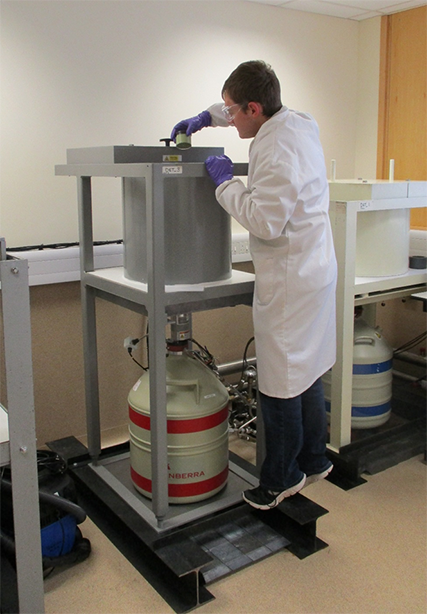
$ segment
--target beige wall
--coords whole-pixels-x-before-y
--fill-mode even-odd
[[[37,444],[41,448],[46,442],[73,435],[79,438],[87,433],[86,424],[80,284],[75,282],[30,287],[31,325],[34,392]],[[127,393],[141,374],[141,370],[131,359],[123,346],[124,339],[129,336],[140,338],[145,330],[143,317],[105,301],[97,300],[99,372],[101,419],[102,430],[106,431],[127,423]],[[7,393],[5,382],[2,326],[3,322],[0,316],[0,402],[7,408]],[[140,361],[145,359],[138,350],[134,356]]]
[[[74,282],[32,287],[30,291],[34,388],[36,415],[36,429],[39,447],[52,440],[73,435],[79,438],[87,433],[86,424],[80,291],[80,283]],[[101,421],[101,428],[108,436],[108,431],[127,424],[127,396],[130,389],[143,372],[131,359],[122,344],[126,337],[141,338],[145,330],[145,317],[98,298],[96,303]],[[250,306],[238,306],[193,314],[193,337],[208,348],[221,363],[241,358],[246,344],[253,334]],[[144,365],[146,359],[142,344],[134,352],[135,358]],[[240,268],[252,269],[251,265]],[[126,434],[126,428],[120,430]]]
[[[2,50],[2,110],[1,133],[2,167],[0,227],[9,247],[77,240],[76,180],[54,176],[54,165],[65,162],[66,148],[131,143],[155,146],[177,120],[204,109],[218,98],[224,79],[240,61],[259,57],[271,62],[281,79],[284,104],[313,113],[319,122],[326,160],[337,159],[337,178],[375,175],[376,144],[372,142],[377,120],[379,19],[358,22],[240,2],[126,2],[116,1],[52,2],[2,0],[1,42]],[[84,401],[80,292],[78,283],[31,287],[31,302],[35,397],[38,443],[86,432]],[[101,300],[97,301],[102,429],[107,430],[127,423],[126,394],[141,373],[123,347],[124,337],[141,335],[144,327],[143,317]],[[252,332],[251,308],[243,306],[193,314],[193,336],[213,353],[220,363],[240,358]],[[107,179],[94,181],[95,238],[100,240],[121,238],[120,182]],[[234,131],[217,129],[195,135],[193,144],[224,146],[233,160],[246,161],[248,142],[239,140]],[[406,340],[422,317],[419,306],[398,323],[399,333]],[[394,339],[397,327],[389,304],[377,310]]]
[[[393,347],[397,348],[418,336],[426,330],[426,314],[423,310],[423,302],[409,297],[405,299],[395,299],[377,305],[376,314],[376,322],[383,332],[384,336]],[[416,354],[420,354],[421,351],[426,349],[426,342],[425,340],[416,346],[411,351]]]
[[[239,1],[152,1],[90,0],[65,2],[2,0],[0,25],[1,63],[1,139],[2,171],[0,229],[10,247],[73,241],[77,240],[76,186],[74,178],[54,177],[54,166],[65,162],[66,148],[111,145],[157,145],[160,138],[169,136],[172,126],[179,120],[199,112],[218,100],[224,80],[240,61],[260,58],[272,63],[281,82],[283,102],[290,107],[311,112],[319,122],[326,160],[336,159],[339,177],[353,177],[355,170],[355,154],[358,78],[358,22]],[[95,240],[114,240],[122,237],[120,182],[113,179],[99,179],[94,182]],[[234,161],[247,161],[249,141],[239,139],[234,129],[217,128],[194,134],[193,145],[222,146]]]

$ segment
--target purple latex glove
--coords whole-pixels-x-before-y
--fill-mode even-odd
[[[172,131],[171,138],[174,142],[178,131],[186,130],[186,135],[189,136],[203,128],[211,126],[212,120],[211,114],[206,110],[194,117],[183,120],[176,124]]]
[[[210,156],[206,159],[205,164],[207,170],[212,180],[213,180],[217,187],[224,182],[233,178],[233,164],[230,158],[225,155],[221,155],[219,156]]]

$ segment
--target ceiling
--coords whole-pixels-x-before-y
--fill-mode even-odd
[[[246,1],[261,4],[276,6],[282,8],[314,13],[359,21],[370,18],[389,14],[422,6],[427,4],[427,0],[247,0]]]

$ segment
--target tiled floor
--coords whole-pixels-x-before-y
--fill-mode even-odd
[[[200,614],[323,614],[426,614],[426,466],[422,457],[418,456],[372,476],[365,475],[367,482],[346,492],[326,480],[307,487],[307,496],[330,511],[318,523],[318,536],[330,546],[302,560],[293,555],[285,548],[256,563],[211,583],[209,589],[216,599],[198,607]],[[81,526],[83,535],[91,540],[92,553],[86,561],[53,575],[45,581],[46,614],[173,614],[173,610],[152,587],[93,524],[88,518]],[[226,560],[233,551],[233,559],[236,552],[228,546],[217,551]],[[230,532],[227,540],[234,548],[239,539]],[[208,541],[209,547],[214,549],[216,544]]]

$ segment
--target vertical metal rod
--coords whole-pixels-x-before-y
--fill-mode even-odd
[[[85,390],[88,451],[91,458],[95,461],[99,458],[101,451],[100,403],[99,398],[98,371],[97,341],[96,326],[96,313],[95,292],[93,288],[86,286],[82,283],[81,292],[84,366],[85,379],[86,383]]]
[[[146,181],[147,251],[148,311],[150,337],[149,352],[149,366],[151,438],[151,455],[152,495],[153,511],[160,527],[169,509],[168,498],[167,430],[166,395],[166,369],[165,328],[167,320],[165,310],[165,273],[164,258],[165,248],[164,225],[164,195],[162,169],[162,164],[151,164],[151,177]]]
[[[6,260],[7,256],[6,249],[6,242],[4,238],[0,238],[0,260]]]
[[[0,262],[0,275],[2,294],[5,364],[7,393],[11,469],[12,475],[12,491],[19,607],[20,614],[42,614],[44,610],[44,597],[41,546],[36,440],[31,341],[30,307],[28,281],[28,261],[7,260]]]
[[[88,446],[89,454],[93,460],[98,459],[101,449],[100,410],[99,402],[98,365],[96,322],[96,314],[95,291],[85,284],[84,273],[94,270],[93,232],[92,211],[91,177],[78,177],[78,196],[79,218],[81,285],[83,340],[85,385],[86,411]]]
[[[79,235],[80,239],[79,243],[80,251],[80,269],[82,273],[94,270],[93,232],[92,206],[91,176],[77,176],[78,186],[78,200],[79,222]]]
[[[336,299],[337,318],[337,360],[332,370],[331,387],[330,447],[336,451],[351,441],[352,370],[353,356],[354,316],[354,293],[356,246],[357,210],[351,203],[341,202],[331,202],[331,207],[333,218],[334,242],[338,265],[338,275]]]

